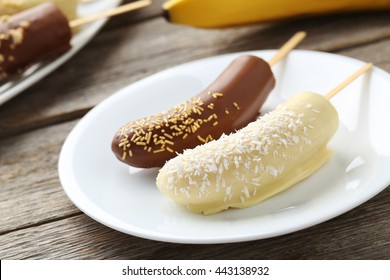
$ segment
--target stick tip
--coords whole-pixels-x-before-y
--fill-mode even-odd
[[[332,90],[325,95],[326,98],[329,99],[333,97],[358,77],[369,70],[373,67],[373,63],[370,62],[363,65],[363,66],[350,76],[347,78]]]
[[[369,69],[373,67],[373,63],[371,62],[369,62],[365,65],[368,65],[366,66],[368,70]]]
[[[296,35],[302,38],[302,39],[306,37],[307,36],[307,32],[305,31],[300,31],[296,33]]]

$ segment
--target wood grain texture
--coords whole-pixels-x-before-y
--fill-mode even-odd
[[[123,24],[108,26],[92,42],[65,65],[44,80],[0,108],[0,138],[40,127],[80,117],[92,107],[121,88],[148,75],[178,64],[209,56],[232,52],[259,49],[276,49],[297,30],[307,30],[309,35],[299,48],[318,50],[336,51],[383,40],[386,42],[385,49],[389,49],[390,25],[390,13],[375,13],[325,17],[270,24],[263,24],[219,30],[205,30],[169,24],[159,17],[133,24],[114,17],[113,22],[117,21]]]
[[[390,200],[390,188],[373,198],[373,199],[359,207],[337,218],[305,230],[279,237],[255,241],[239,243],[210,245],[193,245],[165,243],[138,238],[115,231],[101,225],[82,214],[70,218],[17,231],[0,236],[0,259],[7,259],[388,259],[390,255],[390,221],[387,217]],[[372,213],[383,213],[379,215],[372,215]]]
[[[162,10],[161,6],[166,0],[153,0],[151,5],[141,9],[137,10],[121,15],[115,16],[115,20],[110,20],[105,28],[108,29],[112,29],[117,27],[121,25],[127,25],[132,24],[151,19],[152,18],[157,17],[162,15]],[[138,1],[136,0],[123,0],[121,6],[128,3]]]
[[[41,223],[67,216],[80,212],[69,200],[63,191],[59,182],[57,168],[57,164],[61,147],[67,135],[76,122],[71,122],[38,130],[0,141],[0,233]]]
[[[341,51],[340,53],[347,56],[354,57],[360,59],[364,61],[371,61],[374,65],[379,67],[383,69],[388,72],[390,72],[390,39],[386,40],[381,40],[375,43],[374,43],[360,47],[351,48]]]

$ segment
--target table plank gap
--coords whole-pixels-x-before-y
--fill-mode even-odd
[[[36,130],[59,124],[65,123],[71,121],[80,119],[82,117],[92,109],[92,106],[87,108],[80,108],[76,110],[68,112],[63,113],[59,115],[52,115],[47,117],[47,118],[35,120],[34,122],[26,123],[22,124],[18,127],[12,130],[5,130],[0,132],[0,140],[26,133]]]
[[[71,218],[84,214],[83,212],[79,211],[74,213],[51,219],[44,220],[37,222],[33,224],[25,225],[27,226],[22,226],[18,228],[14,228],[9,230],[4,231],[0,231],[0,236],[9,234],[14,232],[26,230],[31,228],[38,227],[48,224],[53,223]]]
[[[371,45],[380,43],[384,42],[388,42],[390,38],[390,34],[389,36],[383,36],[375,38],[373,38],[368,41],[367,40],[355,41],[353,45],[346,44],[344,45],[335,46],[331,48],[323,50],[323,51],[335,53],[339,53],[355,49],[359,49],[363,47],[370,47]]]

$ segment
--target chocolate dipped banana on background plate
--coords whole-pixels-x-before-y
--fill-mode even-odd
[[[22,71],[27,67],[36,62],[43,59],[59,55],[67,51],[71,48],[70,42],[72,35],[67,18],[53,3],[46,3],[11,16],[0,16],[0,79]]]
[[[10,75],[22,72],[35,63],[39,62],[44,59],[54,57],[66,52],[71,48],[72,30],[82,25],[101,19],[128,12],[150,5],[150,0],[142,0],[131,3],[106,11],[70,21],[66,16],[54,3],[48,2],[44,3],[11,16],[4,15],[0,17],[0,80]]]

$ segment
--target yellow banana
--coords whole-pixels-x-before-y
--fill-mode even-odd
[[[188,25],[205,28],[216,28],[229,26],[242,25],[251,23],[272,21],[297,17],[342,12],[348,12],[368,10],[373,10],[390,9],[390,0],[286,0],[169,0],[163,4],[163,8],[166,18],[173,23]]]

